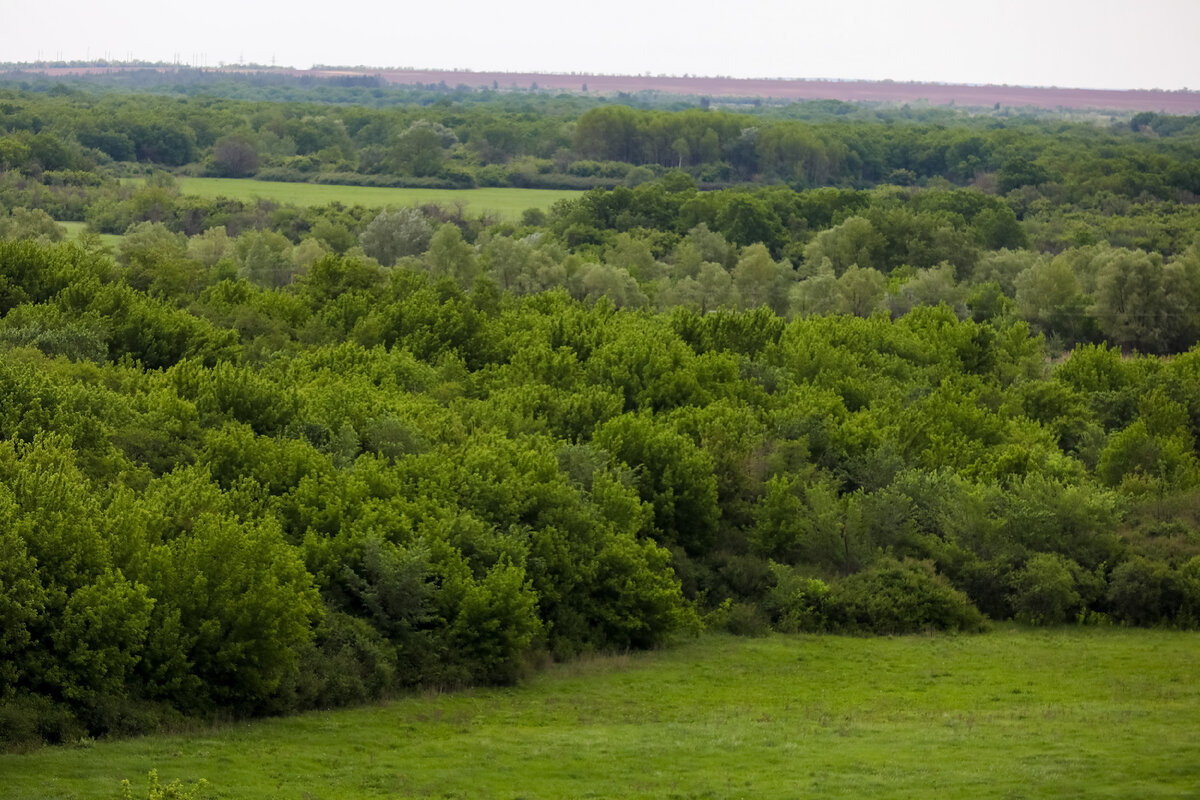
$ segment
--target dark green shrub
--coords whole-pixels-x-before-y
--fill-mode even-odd
[[[909,633],[927,629],[977,631],[983,629],[986,620],[964,593],[953,588],[947,580],[936,572],[931,562],[884,558],[869,568],[844,579],[834,585],[828,596],[826,606],[831,629],[840,631],[887,634]]]
[[[729,608],[724,623],[724,627],[728,632],[738,636],[758,637],[766,635],[770,629],[768,617],[764,611],[754,604],[748,603],[733,603]]]
[[[1017,620],[1036,625],[1050,625],[1064,623],[1081,609],[1081,596],[1076,587],[1075,573],[1079,565],[1059,555],[1050,553],[1040,553],[1032,556],[1014,578],[1013,606]]]
[[[37,694],[7,698],[0,705],[0,751],[32,749],[48,744],[59,744],[77,741],[86,735],[87,731],[67,706]]]
[[[1174,584],[1168,564],[1153,561],[1137,556],[1123,563],[1114,569],[1110,578],[1106,597],[1113,619],[1131,625],[1153,625],[1173,616],[1172,599]]]
[[[318,629],[315,646],[303,649],[300,655],[300,669],[293,683],[282,687],[283,692],[295,696],[297,706],[328,707],[362,702],[379,697],[398,684],[415,676],[398,676],[396,648],[365,620],[336,612],[329,612]]]
[[[1180,605],[1176,618],[1177,623],[1183,627],[1193,628],[1200,627],[1200,556],[1195,556],[1183,565],[1176,573],[1176,588],[1179,594]]]
[[[101,695],[91,699],[78,713],[78,717],[91,736],[126,737],[149,734],[179,725],[184,719],[183,714],[165,703],[140,700],[114,695]]]
[[[825,609],[830,586],[820,579],[803,576],[795,568],[771,562],[771,568],[776,582],[770,591],[765,604],[775,630],[786,633],[823,631],[829,627]]]

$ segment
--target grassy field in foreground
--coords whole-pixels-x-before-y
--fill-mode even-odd
[[[1200,797],[1200,638],[1191,633],[1085,629],[1031,631],[1004,627],[987,635],[886,638],[807,636],[740,639],[711,635],[669,650],[558,665],[518,688],[408,697],[377,707],[234,725],[201,732],[0,756],[4,798],[107,798],[119,796],[119,781],[129,777],[145,798],[144,775],[156,768],[162,781],[208,779],[205,798],[753,798]]]
[[[489,211],[508,221],[518,220],[523,211],[532,207],[547,209],[558,199],[579,196],[579,191],[505,188],[487,188],[456,190],[364,187],[261,181],[250,179],[194,178],[178,178],[181,193],[206,197],[221,196],[238,199],[263,198],[305,206],[339,202],[348,205],[360,204],[368,207],[401,206],[430,203],[450,207],[460,202],[464,204],[468,215],[475,216]]]

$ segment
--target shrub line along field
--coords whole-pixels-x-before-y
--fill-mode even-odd
[[[875,638],[775,635],[761,640],[711,636],[667,650],[578,661],[550,668],[519,688],[411,696],[378,706],[218,727],[193,734],[144,738],[0,757],[6,799],[115,797],[122,778],[141,788],[149,771],[156,768],[162,781],[207,779],[204,798],[280,798],[843,797],[1200,797],[1200,740],[1189,734],[1200,711],[1200,664],[1195,633],[1116,629],[1026,629],[1004,625],[990,635]]]
[[[434,204],[451,208],[461,202],[472,217],[492,211],[505,221],[516,221],[527,208],[547,209],[557,200],[579,196],[581,191],[491,187],[459,190],[412,188],[388,188],[264,181],[247,179],[183,177],[178,179],[180,193],[208,198],[221,197],[244,200],[261,198],[303,206],[316,206],[333,202],[374,207]]]

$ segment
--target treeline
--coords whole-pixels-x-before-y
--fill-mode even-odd
[[[1196,204],[1129,204],[1104,214],[1054,211],[1020,220],[1012,200],[969,189],[882,187],[874,190],[820,189],[796,192],[784,187],[700,192],[687,174],[671,170],[664,178],[631,189],[593,190],[546,213],[531,209],[519,223],[502,224],[433,206],[390,212],[335,204],[303,208],[273,203],[183,196],[170,176],[160,172],[137,184],[96,183],[55,172],[50,184],[11,174],[0,178],[0,202],[15,210],[0,219],[0,231],[13,238],[56,236],[52,217],[82,217],[93,231],[127,234],[118,254],[123,263],[156,265],[137,285],[156,294],[176,295],[187,285],[198,287],[196,267],[224,263],[225,275],[241,274],[266,287],[284,287],[326,253],[374,258],[383,266],[425,252],[440,225],[452,225],[437,238],[450,255],[444,274],[453,274],[468,291],[477,276],[486,276],[503,290],[524,295],[562,286],[578,299],[608,298],[618,307],[698,310],[768,307],[783,317],[830,313],[901,315],[915,306],[946,304],[964,319],[1023,319],[1059,352],[1080,343],[1106,343],[1151,354],[1185,351],[1200,335],[1200,258],[1194,244],[1200,225]]]
[[[1087,236],[1055,232],[1047,220],[1019,220],[1011,202],[972,189],[908,190],[892,187],[869,191],[826,189],[795,192],[781,188],[703,192],[669,178],[632,189],[596,190],[555,206],[546,227],[580,257],[604,265],[607,285],[628,287],[628,291],[605,290],[618,304],[703,309],[767,306],[782,316],[839,313],[867,316],[884,310],[896,318],[915,306],[944,304],[977,322],[1014,316],[1048,337],[1057,351],[1081,343],[1105,343],[1152,354],[1186,351],[1200,336],[1200,217],[1194,204],[1092,217]]]
[[[390,269],[360,258],[324,255],[283,286],[268,289],[227,255],[207,264],[184,249],[143,259],[124,247],[118,264],[96,248],[17,241],[0,242],[0,442],[0,613],[6,621],[0,645],[0,734],[9,744],[152,729],[179,714],[271,713],[364,700],[407,686],[511,681],[541,657],[654,645],[701,628],[901,632],[926,628],[979,629],[985,618],[1194,626],[1200,618],[1198,352],[1164,361],[1086,345],[1049,371],[1040,339],[1012,317],[962,321],[946,305],[889,316],[800,316],[790,322],[769,310],[620,311],[603,295],[581,302],[560,289],[520,297],[478,266],[499,256],[482,243],[479,257],[451,223]],[[572,255],[542,253],[543,268],[564,270]]]
[[[542,91],[530,85],[520,86],[495,84],[492,90],[481,89],[458,83],[452,86],[443,81],[436,83],[393,84],[374,74],[317,76],[312,74],[294,75],[285,71],[243,72],[160,65],[155,68],[127,69],[106,74],[50,75],[31,70],[36,65],[0,65],[0,82],[21,90],[38,93],[76,91],[90,94],[109,93],[135,93],[190,97],[199,96],[258,102],[285,102],[384,107],[409,105],[424,106],[436,103],[475,104],[481,103],[539,112],[547,105],[571,103],[582,109],[604,102],[605,98],[587,95],[582,79],[577,93]],[[665,107],[683,102],[683,98],[669,98],[647,93],[620,93],[618,99],[635,104]],[[63,64],[49,66],[82,66]]]
[[[130,170],[130,164],[185,168],[193,174],[355,184],[459,187],[490,186],[585,188],[645,182],[672,168],[683,170],[705,188],[742,183],[779,183],[795,188],[830,186],[866,188],[880,184],[923,185],[948,181],[1004,195],[1016,192],[1026,206],[1048,197],[1054,204],[1102,202],[1114,195],[1134,200],[1175,201],[1192,199],[1200,189],[1200,129],[1195,118],[1144,113],[1105,127],[1089,122],[1070,123],[1019,116],[932,115],[936,121],[911,120],[906,110],[880,111],[865,119],[843,104],[816,103],[809,119],[790,108],[743,114],[711,109],[640,109],[573,96],[527,100],[496,93],[381,108],[323,103],[274,103],[200,97],[94,94],[61,86],[45,93],[0,89],[0,168],[36,175],[44,171],[108,169]]]

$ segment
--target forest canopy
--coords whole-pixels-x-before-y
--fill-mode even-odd
[[[942,112],[908,119],[904,110],[635,108],[611,102],[490,96],[382,106],[63,90],[0,89],[0,741],[9,745],[148,730],[184,715],[274,713],[368,700],[407,687],[513,682],[544,658],[660,645],[703,629],[897,633],[924,629],[981,630],[989,621],[1190,626],[1200,623],[1200,259],[1197,119],[1142,115],[1112,124]],[[176,177],[193,174],[411,185],[575,186],[589,191],[509,222],[433,207],[304,206],[184,195]],[[70,242],[60,221],[86,222],[88,231]]]

